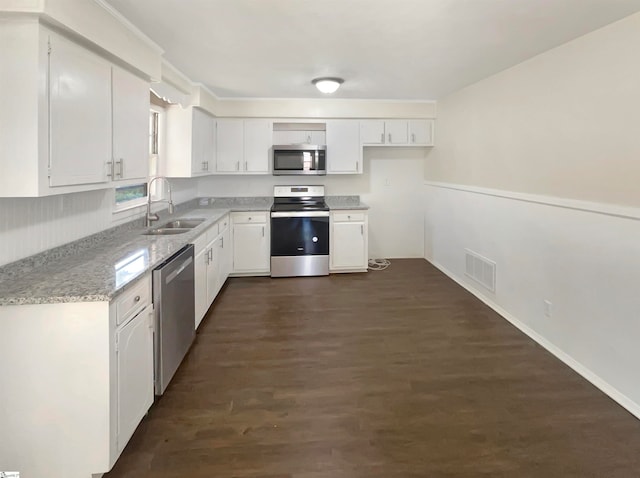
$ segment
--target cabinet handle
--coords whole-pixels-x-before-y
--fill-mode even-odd
[[[364,235],[364,227],[365,226],[361,225],[361,235]]]
[[[223,248],[224,248],[224,237],[222,237],[221,240],[220,247]]]
[[[381,133],[381,143],[384,143],[384,133]]]
[[[206,162],[203,161],[202,164],[202,171],[205,171],[206,169]]]
[[[308,135],[307,139],[307,143],[310,144],[311,144],[311,135]]]
[[[348,220],[352,219],[351,218],[350,214],[349,216],[348,214]]]
[[[108,169],[107,173],[107,177],[113,179],[114,173],[114,162],[112,161],[108,161],[107,164]]]
[[[134,298],[134,302],[138,302],[142,299],[141,298],[139,295]]]
[[[415,143],[415,133],[412,133],[411,137],[412,139],[412,143]]]
[[[266,227],[262,226],[262,237],[266,236],[265,235],[265,228]]]
[[[123,179],[124,177],[124,160],[123,158],[119,158],[121,159],[117,162],[119,165],[119,172],[118,174],[120,179]]]
[[[240,169],[240,161],[237,161],[236,166],[236,171],[239,171]]]
[[[213,249],[211,249],[213,248],[209,249],[208,253],[209,259],[212,263],[213,259]]]
[[[356,161],[356,172],[360,171],[359,170],[359,161]]]
[[[248,171],[248,163],[249,162],[245,161],[245,166],[244,170],[247,171]]]
[[[390,143],[392,142],[392,136],[390,132],[388,135],[389,144]]]

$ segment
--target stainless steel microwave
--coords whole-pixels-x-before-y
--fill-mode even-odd
[[[322,145],[313,145],[304,144],[300,145],[273,145],[273,175],[326,175],[326,146]]]

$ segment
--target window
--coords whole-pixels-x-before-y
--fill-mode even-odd
[[[115,201],[117,206],[119,206],[134,200],[141,199],[141,198],[146,200],[147,192],[147,183],[141,184],[116,188],[115,197]]]

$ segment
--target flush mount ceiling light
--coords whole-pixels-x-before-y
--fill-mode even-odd
[[[344,81],[342,78],[332,77],[323,77],[321,78],[312,79],[312,83],[323,93],[328,94],[334,93]]]

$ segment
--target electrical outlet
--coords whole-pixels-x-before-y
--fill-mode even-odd
[[[548,300],[545,299],[543,302],[544,304],[544,315],[549,318],[553,317],[552,316],[552,303]]]
[[[391,182],[390,179],[386,178],[384,184],[386,186],[391,186]]]

